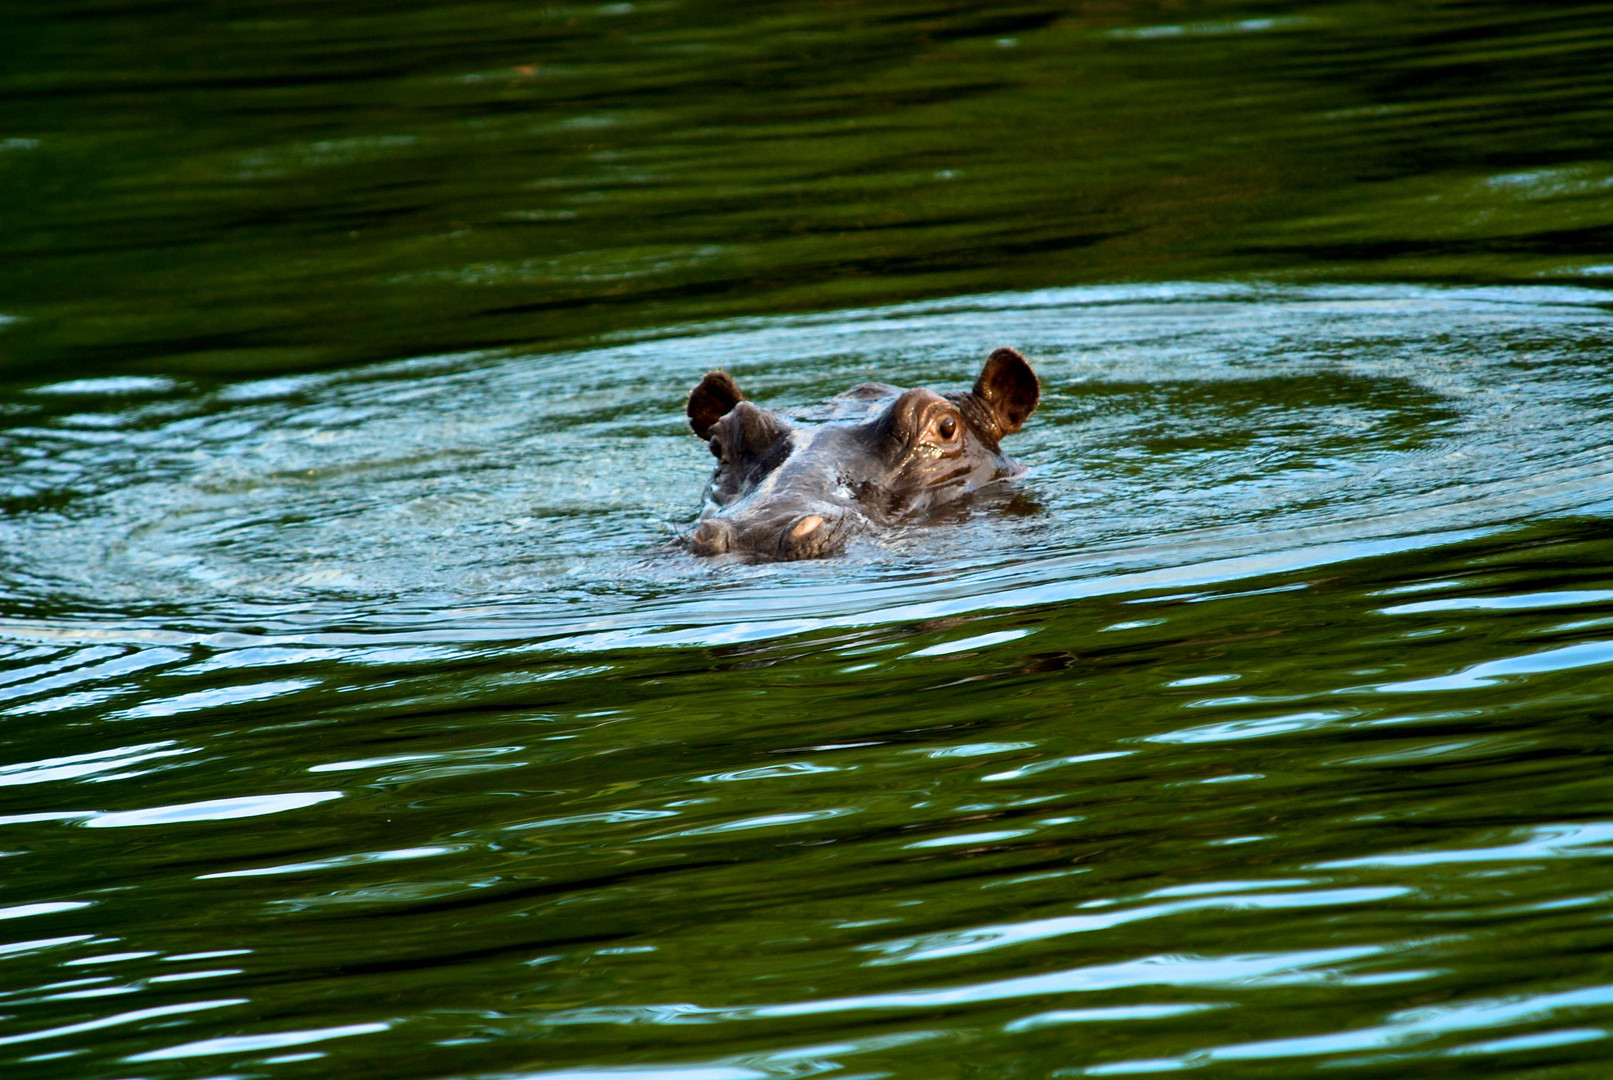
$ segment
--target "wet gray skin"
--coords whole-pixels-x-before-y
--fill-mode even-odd
[[[839,554],[853,535],[922,518],[988,484],[1023,470],[1000,451],[1000,439],[1020,429],[1039,401],[1039,380],[1022,355],[1009,347],[992,351],[970,391],[945,393],[864,383],[832,399],[829,421],[809,426],[749,402],[726,372],[710,372],[690,395],[686,411],[695,434],[708,441],[718,461],[699,523],[684,539],[690,553],[702,556],[733,554],[761,561],[806,559]]]

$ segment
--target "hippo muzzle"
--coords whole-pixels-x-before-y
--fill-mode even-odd
[[[688,536],[686,542],[691,553],[702,556],[740,554],[762,561],[785,561],[821,557],[839,553],[849,538],[868,526],[854,513],[808,513],[749,518],[710,517],[702,520]]]
[[[784,561],[836,555],[856,535],[917,519],[1021,469],[999,449],[999,439],[1019,429],[1038,403],[1040,383],[1020,353],[1002,347],[991,354],[971,390],[954,394],[865,383],[831,401],[831,420],[809,426],[749,402],[726,372],[710,372],[691,394],[686,410],[695,435],[707,440],[717,460],[701,519],[682,541],[694,556],[734,555],[757,561]]]

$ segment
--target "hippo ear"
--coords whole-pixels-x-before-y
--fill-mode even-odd
[[[745,397],[730,376],[720,371],[714,371],[707,374],[690,395],[686,410],[693,431],[702,439],[710,438],[712,426]]]
[[[990,354],[973,387],[972,395],[988,406],[1003,435],[1017,431],[1034,410],[1039,400],[1039,380],[1023,356],[1013,348],[1000,347]]]

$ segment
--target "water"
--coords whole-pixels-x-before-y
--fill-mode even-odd
[[[1166,1074],[1601,1077],[1613,1052],[1613,826],[1605,704],[1613,687],[1613,401],[1605,228],[1613,218],[1603,19],[1593,7],[1139,6],[1109,10],[661,6],[531,9],[487,2],[404,11],[283,6],[221,13],[110,5],[19,14],[0,113],[0,186],[29,213],[0,218],[0,380],[0,1068],[17,1077],[1022,1077]],[[864,379],[955,388],[997,344],[1023,349],[1043,378],[1042,407],[1008,446],[1030,469],[1013,491],[948,523],[859,540],[842,560],[766,565],[688,559],[664,546],[696,513],[711,457],[683,421],[682,398],[708,368],[725,367],[763,404],[802,409]]]

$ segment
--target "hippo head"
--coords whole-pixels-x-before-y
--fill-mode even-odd
[[[1027,361],[1014,349],[998,348],[989,357],[970,391],[945,393],[864,383],[831,401],[825,422],[808,425],[752,404],[725,372],[711,372],[692,392],[686,409],[692,428],[718,458],[701,520],[683,540],[694,555],[736,554],[761,561],[802,559],[837,554],[853,535],[923,517],[989,483],[1022,470],[998,448],[1001,438],[1018,430],[1039,401],[1039,381]]]

